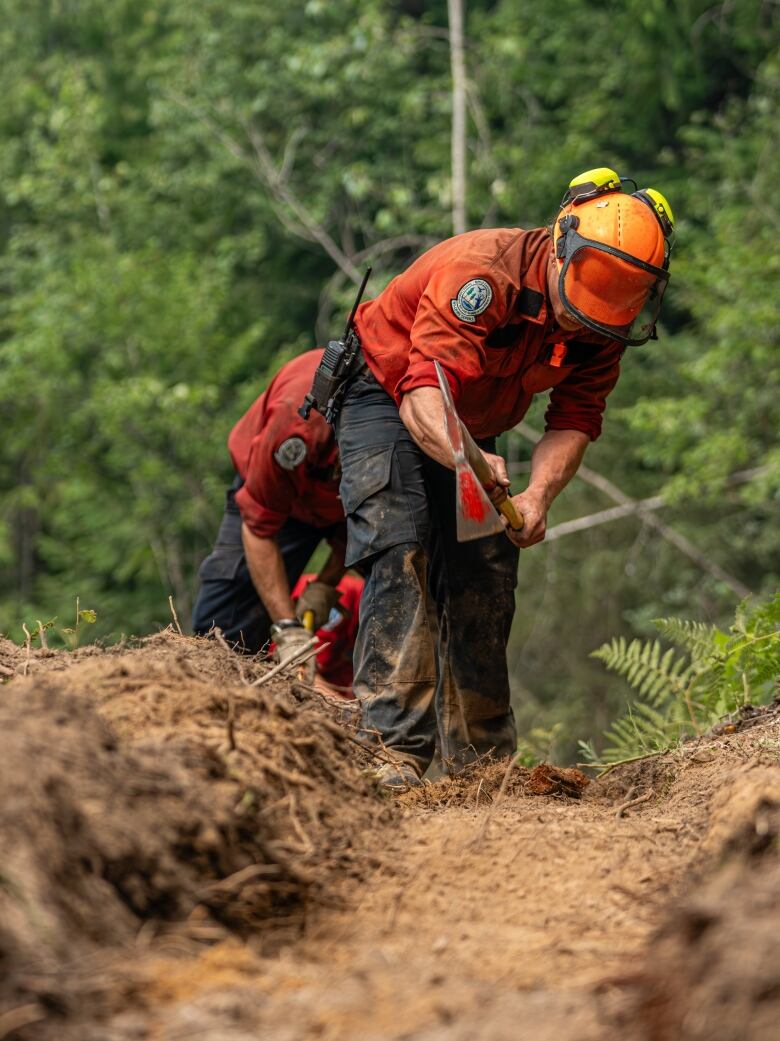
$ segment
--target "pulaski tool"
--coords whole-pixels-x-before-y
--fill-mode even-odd
[[[493,477],[490,466],[471,436],[459,419],[452,397],[450,387],[439,362],[435,359],[434,363],[443,400],[447,435],[455,463],[457,536],[458,541],[465,541],[503,532],[503,527],[495,509],[504,515],[512,528],[516,530],[523,529],[523,519],[508,497],[495,508],[483,486],[492,482]]]

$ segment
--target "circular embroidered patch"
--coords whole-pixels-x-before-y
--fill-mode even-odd
[[[471,323],[488,308],[492,300],[493,292],[491,286],[485,279],[475,278],[464,284],[458,292],[457,297],[451,300],[451,306],[454,313],[459,319]]]
[[[276,462],[285,470],[292,470],[300,464],[306,458],[307,452],[306,442],[301,437],[290,437],[281,443],[273,454]]]

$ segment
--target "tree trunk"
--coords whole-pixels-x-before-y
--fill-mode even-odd
[[[467,230],[466,217],[466,76],[464,52],[464,0],[448,0],[450,53],[452,77],[452,123],[451,146],[452,186],[452,211],[453,233],[459,234]]]

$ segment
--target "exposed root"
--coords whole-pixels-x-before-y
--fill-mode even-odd
[[[628,810],[649,801],[656,793],[649,791],[638,797],[629,799],[621,804],[616,810],[615,817],[618,819],[624,816]]]

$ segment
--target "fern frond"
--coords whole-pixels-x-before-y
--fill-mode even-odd
[[[738,605],[736,609],[734,621],[731,627],[731,631],[736,634],[745,634],[747,621],[747,610],[750,598],[746,596]]]
[[[763,604],[759,605],[748,615],[742,610],[745,606],[746,600],[738,607],[736,619],[730,630],[737,636],[750,636],[759,635],[777,630],[780,625],[780,590]]]
[[[592,741],[585,741],[580,739],[578,742],[578,750],[584,763],[588,763],[595,764],[601,761],[595,750]]]
[[[718,637],[722,635],[716,626],[706,623],[675,618],[654,619],[653,623],[667,640],[688,651],[691,657],[695,661],[705,658],[717,651],[719,646]]]
[[[680,727],[678,723],[671,721],[663,714],[640,702],[636,702],[629,706],[626,715],[615,722],[605,734],[608,743],[601,757],[602,762],[612,763],[644,753],[654,752],[671,746],[679,736]]]
[[[780,681],[780,640],[778,640],[778,651],[774,653],[768,653],[762,658],[748,662],[743,670],[752,689],[774,684]]]
[[[615,763],[672,747],[692,729],[703,729],[737,709],[749,698],[754,703],[767,702],[774,694],[780,675],[780,596],[779,592],[765,603],[752,608],[744,601],[737,609],[729,634],[710,624],[673,618],[658,619],[655,623],[663,637],[688,653],[676,654],[674,646],[664,651],[659,640],[615,638],[591,653],[611,671],[623,676],[639,697],[605,733],[607,746],[601,758],[604,763]]]
[[[658,640],[649,641],[633,640],[629,644],[621,637],[613,640],[594,651],[591,656],[601,660],[609,670],[623,676],[632,687],[652,704],[658,706],[670,697],[681,695],[687,684],[690,671],[690,666],[684,657],[675,658],[673,648],[661,655],[661,646]]]

